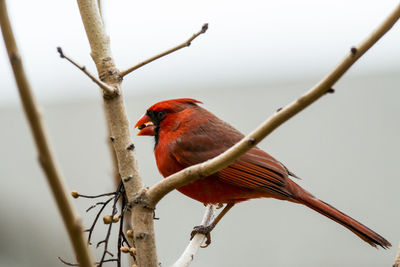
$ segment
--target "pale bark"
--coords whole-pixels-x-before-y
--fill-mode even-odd
[[[99,76],[102,81],[108,85],[114,87],[116,94],[109,94],[103,90],[104,106],[107,122],[118,163],[118,168],[127,194],[128,200],[133,205],[132,210],[132,218],[134,234],[134,239],[137,251],[137,262],[139,266],[157,266],[158,262],[156,252],[153,219],[153,211],[148,212],[147,206],[135,201],[135,195],[143,186],[141,178],[139,174],[137,164],[133,152],[134,147],[131,138],[130,127],[125,108],[121,86],[122,79],[112,57],[109,42],[109,38],[105,31],[96,1],[92,0],[78,0],[79,7],[82,19],[91,48],[91,55],[96,65]]]

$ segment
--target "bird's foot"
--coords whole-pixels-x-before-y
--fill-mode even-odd
[[[209,246],[210,243],[211,245],[211,236],[210,234],[214,227],[214,226],[211,225],[209,226],[198,225],[200,226],[195,226],[192,231],[190,240],[192,240],[195,235],[197,234],[201,234],[205,235],[206,238],[205,245],[200,246],[201,248],[205,248]]]

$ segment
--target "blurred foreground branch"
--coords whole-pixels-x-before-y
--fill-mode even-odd
[[[0,0],[0,25],[10,61],[12,67],[19,92],[23,107],[31,129],[39,156],[38,159],[47,179],[67,230],[76,256],[80,266],[88,267],[93,265],[92,256],[85,240],[81,223],[73,208],[66,191],[60,174],[55,162],[40,114],[29,83],[25,73],[12,30],[8,16],[6,7],[5,0]]]

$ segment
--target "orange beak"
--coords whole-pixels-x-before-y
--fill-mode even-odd
[[[134,128],[138,128],[140,131],[136,134],[139,136],[152,136],[156,135],[155,129],[156,127],[155,125],[150,122],[152,122],[150,117],[146,114],[144,114],[137,122],[134,127]]]

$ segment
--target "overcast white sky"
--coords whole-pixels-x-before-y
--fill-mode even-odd
[[[204,86],[218,86],[225,84],[247,84],[306,77],[322,77],[347,53],[350,47],[359,43],[384,19],[399,2],[398,0],[345,0],[323,1],[314,0],[292,1],[268,1],[204,0],[200,1],[174,0],[135,1],[129,0],[104,0],[107,29],[110,35],[113,54],[119,67],[123,69],[186,40],[192,34],[198,31],[205,22],[209,22],[209,31],[193,42],[192,46],[151,64],[125,79],[124,88],[130,92],[142,92],[148,90],[168,90],[172,88],[200,88]],[[10,15],[27,71],[37,97],[43,100],[94,95],[97,90],[91,81],[70,64],[58,57],[56,47],[61,45],[66,53],[95,72],[95,68],[89,55],[90,51],[76,3],[70,0],[52,1],[8,0]],[[398,23],[352,70],[352,74],[389,71],[399,73],[400,63],[400,28]],[[18,101],[16,91],[4,46],[1,41],[0,56],[0,105]]]

